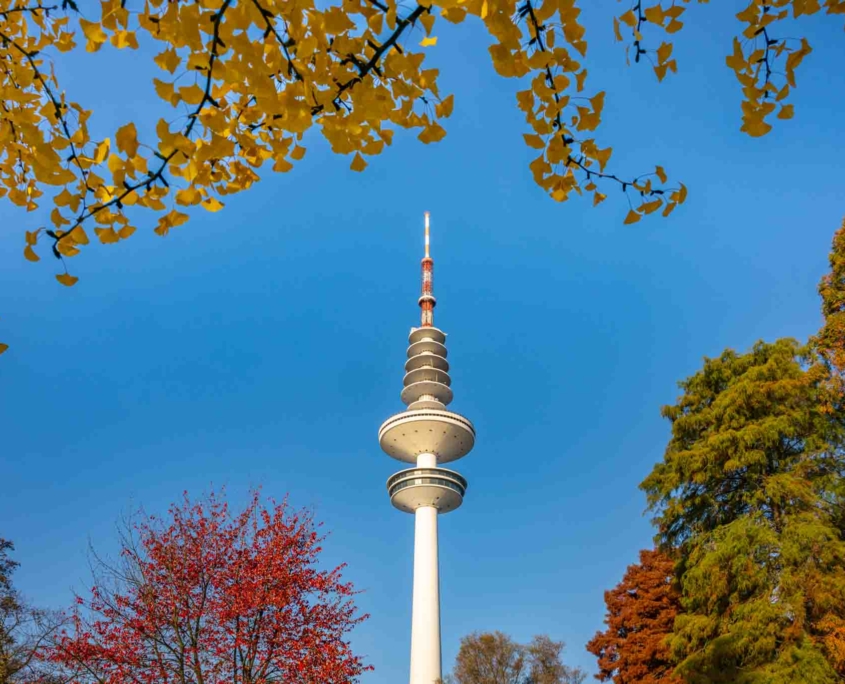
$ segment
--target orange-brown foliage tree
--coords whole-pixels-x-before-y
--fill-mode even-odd
[[[675,618],[680,608],[680,596],[674,582],[674,563],[671,558],[657,550],[640,551],[640,563],[629,566],[622,581],[613,589],[604,593],[607,610],[605,631],[597,633],[587,646],[588,650],[598,657],[599,673],[596,677],[603,681],[611,680],[617,684],[679,684],[681,680],[672,675],[674,668],[665,639],[672,630]]]

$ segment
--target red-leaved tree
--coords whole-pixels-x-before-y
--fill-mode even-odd
[[[94,557],[94,585],[88,598],[78,597],[71,625],[46,655],[77,684],[349,684],[368,668],[352,651],[346,638],[351,629],[369,616],[357,615],[352,584],[341,582],[342,566],[327,571],[316,567],[323,539],[309,512],[292,512],[285,503],[264,505],[255,491],[245,511],[232,516],[223,498],[213,493],[194,503],[187,496],[162,519],[143,514],[126,526],[121,538],[121,558],[113,564]]]
[[[681,680],[672,675],[674,669],[665,639],[672,632],[674,621],[680,607],[680,596],[674,584],[674,564],[671,558],[655,550],[640,551],[640,562],[628,567],[623,579],[613,590],[605,592],[607,611],[605,632],[598,632],[587,645],[587,650],[597,656],[600,672],[596,677],[603,681],[613,680],[616,684],[679,684]]]

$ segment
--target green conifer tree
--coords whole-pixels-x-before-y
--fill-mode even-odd
[[[655,517],[661,544],[678,550],[683,611],[668,642],[679,665],[677,673],[693,684],[841,684],[845,669],[845,546],[839,525],[845,437],[841,412],[825,410],[826,378],[819,365],[809,364],[808,350],[790,339],[769,344],[760,342],[746,355],[727,350],[718,358],[705,360],[703,369],[680,384],[683,393],[675,405],[664,407],[662,414],[672,422],[672,436],[663,459],[642,484]]]

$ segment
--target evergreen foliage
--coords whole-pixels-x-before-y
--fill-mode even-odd
[[[675,405],[664,407],[662,414],[672,422],[672,436],[663,459],[642,484],[657,523],[660,543],[677,551],[683,610],[668,643],[679,664],[677,673],[692,684],[787,684],[840,682],[845,670],[843,632],[845,625],[845,547],[840,530],[844,432],[841,416],[824,409],[826,376],[808,362],[809,349],[789,339],[770,344],[760,342],[746,355],[727,350],[717,359],[706,359],[702,370],[680,384],[683,394]]]
[[[828,401],[832,411],[843,410],[843,398],[845,398],[845,220],[843,225],[835,234],[829,259],[830,271],[819,284],[819,293],[822,299],[822,312],[824,316],[824,325],[816,337],[811,341],[820,358],[821,362],[830,374],[831,380],[830,384],[832,391]]]

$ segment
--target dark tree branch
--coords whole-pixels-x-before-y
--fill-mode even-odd
[[[120,204],[128,196],[145,186],[149,188],[157,181],[167,183],[164,174],[169,163],[180,151],[175,149],[166,156],[156,155],[161,158],[161,163],[155,171],[149,172],[147,178],[132,184],[124,183],[124,190],[108,201],[93,207],[80,214],[68,232],[57,238],[58,242],[78,226],[104,209]],[[192,132],[202,110],[207,104],[219,106],[210,94],[213,83],[213,67],[219,56],[217,47],[222,44],[219,38],[219,30],[224,15],[233,0],[225,0],[219,11],[214,16],[212,42],[203,97],[194,110],[188,117],[188,123],[181,134],[187,138]]]

